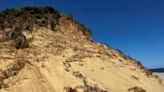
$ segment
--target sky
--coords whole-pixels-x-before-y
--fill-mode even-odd
[[[51,6],[55,7],[63,12],[69,13],[70,14],[74,16],[74,18],[82,23],[92,30],[93,34],[92,36],[94,40],[95,40],[101,43],[106,43],[113,47],[113,48],[122,50],[124,53],[131,56],[137,60],[141,61],[146,67],[151,68],[157,68],[164,67],[164,0],[0,0],[0,10],[4,10],[6,8],[17,8],[25,6]]]

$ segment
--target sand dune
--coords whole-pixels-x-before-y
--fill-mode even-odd
[[[164,92],[164,86],[158,76],[154,76],[141,65],[140,63],[118,51],[113,49],[109,46],[102,44],[96,42],[91,39],[89,31],[86,31],[87,29],[69,16],[67,15],[65,16],[55,17],[56,12],[52,12],[52,10],[50,7],[50,11],[44,19],[45,20],[41,22],[42,18],[36,19],[30,17],[28,21],[24,21],[25,16],[21,14],[17,14],[12,18],[14,22],[10,23],[15,24],[20,27],[13,31],[13,27],[6,28],[9,32],[3,31],[2,35],[5,40],[0,43],[0,92]],[[30,13],[28,13],[30,9],[28,6],[27,11],[22,12],[24,13],[33,14],[34,12],[33,7]],[[8,26],[10,22],[5,22],[0,24],[3,24],[3,28]],[[43,7],[43,11],[44,12],[39,12],[36,7],[37,13],[44,13],[45,9]],[[18,21],[17,16],[23,16]],[[55,22],[53,18],[59,18]],[[35,26],[31,26],[31,23],[35,23]],[[40,14],[36,14],[37,18]],[[20,22],[22,23],[14,23],[16,22]],[[42,25],[46,23],[46,26]],[[31,30],[26,30],[30,28],[29,25]],[[40,11],[42,8],[39,8]],[[7,12],[6,14],[11,13]],[[48,23],[52,23],[51,25]],[[9,37],[9,39],[5,38]]]

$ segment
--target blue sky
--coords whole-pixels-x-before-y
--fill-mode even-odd
[[[64,12],[72,14],[75,18],[85,25],[91,29],[92,29],[93,35],[93,39],[102,43],[107,43],[114,48],[120,49],[128,55],[129,55],[142,62],[146,67],[153,68],[160,67],[164,67],[164,12],[164,1],[162,0],[0,0],[0,10],[2,10],[6,8],[14,7],[16,8],[26,6],[32,6],[30,5],[37,6],[53,6]]]

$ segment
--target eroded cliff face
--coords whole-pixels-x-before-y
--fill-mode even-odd
[[[153,75],[147,71],[138,63],[137,63],[132,59],[115,50],[108,46],[96,42],[91,39],[90,35],[87,30],[88,30],[72,19],[72,17],[65,15],[55,14],[58,12],[50,12],[50,20],[56,20],[54,21],[47,21],[47,25],[38,25],[37,21],[34,26],[25,25],[20,29],[21,22],[18,22],[18,25],[10,27],[6,26],[5,28],[1,29],[0,38],[0,88],[0,92],[163,92],[164,88],[163,81],[157,76]],[[52,17],[52,15],[57,15],[60,17]],[[42,22],[42,19],[38,20]]]

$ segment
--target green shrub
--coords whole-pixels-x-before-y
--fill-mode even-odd
[[[58,13],[58,10],[55,9],[51,7],[33,7],[29,6],[31,7],[25,7],[21,8],[22,11],[32,13],[30,14],[34,14],[37,13],[35,14],[39,13],[43,14],[43,13],[47,14],[48,13]]]
[[[138,68],[143,69],[147,76],[152,75],[152,72],[150,70],[143,66],[141,62],[140,61],[136,61],[135,59],[135,63],[136,63]]]
[[[20,12],[20,10],[18,9],[11,8],[9,9],[8,7],[7,9],[1,12],[0,16],[3,16],[5,18],[10,18],[14,16],[17,16]]]
[[[84,27],[86,26],[80,23],[79,24],[82,29],[83,34],[90,37],[92,34],[92,33],[91,29],[90,29],[86,27]]]
[[[140,69],[144,69],[144,67],[140,61],[135,61],[135,62]]]
[[[71,17],[69,18],[73,19],[73,16],[70,14],[62,12],[60,12],[60,17]]]
[[[117,51],[119,55],[120,56],[125,59],[128,60],[127,56],[128,58],[128,56],[121,51],[122,50],[116,49],[114,50]]]
[[[3,10],[5,11],[0,12],[0,29],[9,28],[14,28],[15,26],[20,27],[21,30],[32,29],[34,25],[44,27],[48,27],[48,25],[52,26],[54,26],[50,28],[53,28],[53,30],[56,25],[58,21],[58,20],[60,17],[59,13],[60,13],[57,9],[53,9],[55,8],[49,6],[47,7],[33,7],[29,6],[31,7],[25,7],[18,9],[12,9],[14,8]],[[50,24],[51,23],[53,24]]]
[[[127,60],[137,61],[131,57],[132,56],[127,55],[120,50],[118,49],[114,49],[120,54],[118,55]]]

